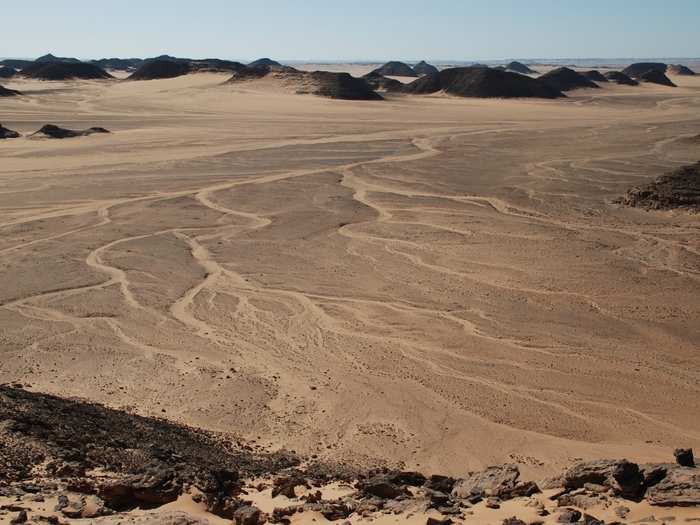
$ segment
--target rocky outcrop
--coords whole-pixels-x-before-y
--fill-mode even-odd
[[[584,488],[586,484],[595,484],[610,488],[615,494],[628,499],[640,499],[644,492],[644,477],[637,464],[624,460],[594,460],[580,463],[567,470],[563,477],[563,484],[568,489]]]
[[[629,206],[657,210],[681,208],[700,211],[700,162],[695,164],[679,168],[659,177],[650,183],[632,188],[616,202]]]
[[[666,72],[668,74],[680,76],[692,76],[696,75],[695,71],[684,65],[677,64],[675,65],[668,65]]]
[[[150,80],[174,78],[188,74],[192,71],[191,63],[166,60],[153,60],[145,63],[129,76],[127,80]]]
[[[22,70],[19,74],[24,77],[37,80],[56,81],[70,80],[74,79],[91,80],[107,79],[114,78],[110,74],[94,64],[78,62],[77,63],[63,62],[35,62]]]
[[[564,96],[560,91],[537,79],[533,79],[520,74],[483,67],[465,67],[461,68],[450,68],[441,71],[437,74],[424,76],[402,87],[401,92],[413,94],[428,94],[442,92],[456,96],[486,98],[529,98],[533,97],[546,98],[556,98]]]
[[[419,75],[426,75],[435,74],[439,72],[438,68],[433,65],[428,63],[425,61],[420,61],[419,63],[415,64],[412,68],[415,73]]]
[[[583,88],[599,88],[599,86],[581,74],[569,68],[561,67],[552,70],[545,74],[538,77],[539,80],[557,90],[563,92]]]
[[[19,132],[4,127],[1,123],[0,126],[0,140],[3,139],[8,139],[17,138],[21,136]]]
[[[637,77],[641,82],[652,83],[661,85],[669,87],[676,87],[676,84],[671,81],[663,72],[656,70],[650,70],[642,74]]]
[[[386,91],[400,91],[403,85],[403,83],[395,79],[389,78],[375,72],[371,72],[363,76],[363,77],[372,89]]]
[[[72,138],[77,137],[86,136],[94,134],[106,134],[111,132],[103,127],[93,127],[83,130],[75,130],[64,128],[51,124],[47,124],[39,130],[32,134],[32,136],[38,135],[42,135],[49,138],[58,139]]]
[[[469,473],[466,477],[456,482],[451,493],[452,499],[463,500],[471,500],[478,498],[496,497],[503,500],[521,496],[529,496],[540,491],[534,482],[519,482],[520,472],[516,464],[508,464],[510,465],[492,466],[482,471]]]
[[[674,450],[674,456],[678,465],[686,467],[695,467],[695,461],[693,451],[691,448],[679,448]]]
[[[639,84],[638,82],[622,72],[616,71],[605,72],[605,78],[612,82],[622,85],[635,86]]]
[[[336,99],[349,100],[381,100],[384,98],[375,92],[365,79],[354,77],[347,73],[342,73],[319,71],[304,74],[310,80],[310,89],[301,88],[297,91],[300,93],[310,93],[319,96]]]
[[[21,95],[21,92],[16,90],[9,89],[2,86],[0,86],[0,97],[6,97],[17,96]]]
[[[625,68],[622,72],[627,75],[633,78],[639,77],[645,73],[649,71],[657,71],[661,73],[665,73],[667,69],[667,64],[663,63],[651,62],[642,62],[638,63],[634,63]]]
[[[418,73],[406,63],[398,61],[391,61],[370,72],[385,76],[394,76],[417,77]]]
[[[14,68],[6,66],[1,66],[0,69],[0,78],[5,79],[12,78],[17,72]]]
[[[648,490],[647,495],[647,499],[652,505],[663,506],[700,506],[700,469],[696,468],[677,467],[670,470],[663,479]]]
[[[581,75],[588,79],[592,81],[597,82],[607,83],[608,79],[601,73],[597,70],[589,70],[591,71],[582,72]]]
[[[282,67],[282,64],[276,61],[269,58],[260,58],[249,63],[247,66],[251,68],[270,67]]]
[[[505,66],[507,70],[522,74],[537,74],[538,72],[534,70],[525,64],[517,61],[512,61]]]

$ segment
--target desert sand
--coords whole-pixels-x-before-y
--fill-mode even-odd
[[[378,102],[335,101],[281,91],[262,80],[225,85],[227,74],[200,74],[149,82],[90,81],[50,83],[13,79],[4,85],[26,94],[0,102],[0,122],[27,135],[50,123],[79,130],[100,125],[113,133],[61,140],[25,136],[0,142],[0,351],[0,382],[20,382],[33,390],[83,398],[238,436],[273,449],[283,447],[357,465],[388,464],[455,475],[494,463],[517,462],[526,475],[549,475],[576,458],[625,457],[637,461],[666,461],[674,446],[700,447],[700,225],[697,214],[680,211],[650,212],[613,203],[630,187],[700,158],[698,143],[688,139],[700,134],[700,79],[673,76],[677,88],[646,84],[570,92],[564,100],[481,100],[434,96],[390,96]]]

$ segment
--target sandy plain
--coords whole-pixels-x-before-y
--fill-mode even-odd
[[[638,461],[666,461],[673,446],[700,446],[700,222],[696,214],[625,209],[612,202],[628,188],[700,157],[700,80],[674,76],[678,89],[649,85],[578,91],[559,101],[457,99],[443,96],[392,96],[381,102],[347,102],[295,95],[258,81],[224,86],[225,75],[197,74],[170,80],[139,82],[6,82],[27,96],[0,101],[0,122],[27,135],[48,122],[74,128],[104,126],[114,133],[59,141],[28,137],[0,142],[0,382],[20,382],[40,391],[79,397],[237,435],[271,448],[281,447],[362,465],[393,464],[454,475],[489,464],[516,461],[526,476],[552,474],[575,458],[624,457]]]

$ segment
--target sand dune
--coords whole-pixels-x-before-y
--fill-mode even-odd
[[[4,277],[0,290],[0,382],[23,382],[40,391],[84,398],[237,435],[270,447],[283,446],[361,466],[388,463],[457,475],[493,463],[518,462],[525,475],[548,475],[575,457],[626,457],[638,461],[665,461],[674,446],[700,446],[699,271],[698,216],[682,211],[645,211],[613,203],[628,190],[676,167],[697,161],[700,114],[698,77],[678,77],[676,90],[648,83],[634,88],[611,84],[559,100],[474,100],[444,96],[388,96],[385,102],[337,101],[283,92],[260,81],[224,84],[227,74],[195,74],[150,82],[81,81],[48,83],[12,78],[6,85],[25,94],[3,100],[3,125],[27,135],[47,122],[76,130],[101,125],[113,133],[58,141],[18,138],[0,143],[0,249]]]

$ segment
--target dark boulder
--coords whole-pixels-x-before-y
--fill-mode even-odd
[[[669,471],[665,477],[659,483],[648,489],[646,497],[650,504],[660,506],[700,506],[700,469],[696,468],[676,467]]]
[[[694,455],[692,448],[680,448],[674,450],[674,456],[678,465],[686,467],[695,467]]]
[[[571,69],[564,67],[560,67],[546,73],[537,78],[541,81],[555,89],[562,92],[582,88],[599,88],[599,86],[581,74]]]
[[[262,514],[261,510],[254,506],[250,505],[246,505],[236,510],[233,515],[233,520],[236,525],[258,525],[263,522],[262,519]]]
[[[370,496],[374,496],[383,499],[395,499],[405,495],[408,493],[406,489],[394,483],[384,476],[380,475],[381,476],[376,476],[364,481],[360,485],[360,492],[365,495]]]
[[[575,489],[582,488],[587,484],[591,483],[611,488],[615,494],[624,498],[636,500],[640,498],[644,491],[644,477],[640,471],[639,466],[626,460],[596,460],[578,463],[564,473],[564,486],[568,489]]]
[[[182,485],[173,471],[162,469],[155,469],[146,474],[130,476],[118,481],[102,485],[98,490],[98,494],[107,507],[116,511],[124,511],[136,508],[155,508],[176,500],[182,492]]]
[[[520,473],[516,464],[507,464],[505,465],[491,466],[482,471],[474,472],[470,472],[465,478],[458,480],[455,484],[451,494],[452,499],[461,500],[470,500],[468,499],[475,496],[482,497],[494,497],[502,499],[509,499],[514,497],[513,492],[519,484],[519,480]]]
[[[425,483],[425,487],[429,489],[442,492],[449,493],[451,492],[456,482],[454,478],[446,476],[440,475],[431,475]]]

